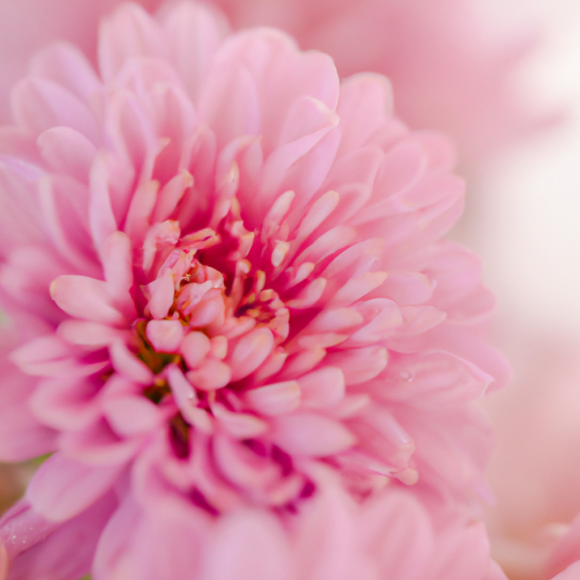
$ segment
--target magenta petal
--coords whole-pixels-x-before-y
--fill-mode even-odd
[[[47,518],[56,521],[64,521],[82,512],[102,497],[114,484],[124,468],[124,464],[94,467],[74,461],[68,459],[59,454],[55,454],[42,465],[31,480],[27,492],[27,497],[34,509]]]

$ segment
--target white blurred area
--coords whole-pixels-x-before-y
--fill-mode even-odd
[[[546,577],[543,567],[552,541],[580,510],[580,2],[576,0],[480,0],[482,12],[508,29],[521,17],[538,19],[546,35],[514,79],[514,85],[530,107],[542,112],[562,108],[564,119],[557,125],[539,132],[508,149],[498,152],[476,176],[468,187],[467,211],[455,235],[482,256],[485,282],[493,289],[499,302],[494,331],[496,342],[515,368],[512,386],[491,396],[485,404],[497,432],[497,443],[488,472],[498,503],[486,513],[494,554],[512,580],[539,580]]]

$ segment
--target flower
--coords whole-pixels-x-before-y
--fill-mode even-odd
[[[25,498],[0,525],[13,565],[11,577],[37,575],[58,563],[61,576],[77,576],[91,568],[96,578],[191,576],[208,537],[248,514],[265,522],[281,521],[291,528],[335,487],[343,502],[366,502],[400,493],[462,506],[488,494],[482,474],[490,444],[489,430],[473,403],[493,381],[498,387],[508,375],[504,361],[483,339],[483,328],[494,301],[481,284],[478,258],[456,244],[439,240],[462,211],[463,183],[450,173],[454,157],[447,143],[436,135],[409,132],[392,114],[389,84],[380,75],[358,75],[340,83],[331,58],[319,52],[300,52],[292,40],[277,30],[257,29],[228,36],[227,22],[214,9],[185,2],[166,9],[156,21],[134,3],[121,6],[101,25],[98,75],[77,48],[60,42],[41,51],[32,62],[30,76],[15,87],[11,98],[16,126],[1,129],[0,278],[4,307],[22,338],[6,363],[17,377],[0,389],[0,458],[16,460],[53,452],[32,479]],[[59,553],[83,532],[83,549],[64,565]],[[264,542],[272,531],[272,559],[282,561],[272,523],[265,523]],[[397,490],[416,483],[414,492]]]

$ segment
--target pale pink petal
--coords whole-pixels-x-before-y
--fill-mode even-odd
[[[27,497],[34,509],[44,516],[55,521],[64,521],[80,513],[105,494],[115,482],[124,468],[124,464],[99,467],[94,467],[69,460],[59,454],[55,454],[41,466],[31,481],[27,491]],[[68,476],[63,479],[63,473]]]
[[[267,416],[274,416],[291,412],[295,410],[300,404],[301,393],[301,389],[297,381],[288,381],[284,382],[271,384],[248,391],[245,398],[252,408],[256,411]]]
[[[298,381],[300,387],[302,399],[302,405],[307,408],[323,408],[337,404],[344,397],[345,391],[345,382],[344,377],[340,369],[331,366],[327,366],[318,370],[303,375]]]
[[[193,101],[197,100],[215,54],[229,32],[229,25],[221,13],[213,9],[211,5],[195,4],[187,2],[181,2],[172,10],[167,12],[163,20],[163,30],[170,43],[169,58],[179,73]]]
[[[211,347],[210,341],[204,333],[194,331],[187,334],[181,342],[180,348],[180,352],[184,357],[188,365],[192,368],[196,368],[209,352]]]
[[[139,383],[146,385],[150,383],[153,379],[153,374],[151,370],[129,350],[124,342],[117,340],[110,345],[109,349],[112,363],[116,370],[123,375]]]
[[[100,500],[91,508],[64,524],[47,521],[32,509],[24,499],[3,516],[2,524],[6,546],[12,558],[9,577],[23,580],[48,574],[52,578],[67,580],[74,580],[89,570],[99,536],[116,503],[111,493]]]
[[[342,135],[340,152],[356,149],[366,144],[381,122],[385,122],[388,114],[392,111],[393,103],[392,89],[386,78],[382,76],[367,73],[363,73],[349,78],[342,82],[339,101],[337,111],[341,119],[341,129]]]
[[[30,65],[30,71],[32,76],[52,81],[68,89],[82,99],[87,100],[95,92],[101,89],[102,85],[91,65],[81,51],[73,45],[63,42],[58,42],[43,49],[34,56]]]
[[[147,325],[146,334],[153,347],[158,351],[163,352],[174,352],[179,348],[183,335],[183,327],[180,321],[176,320],[152,320]]]
[[[204,556],[200,578],[204,580],[219,580],[232,577],[246,578],[254,580],[290,580],[294,578],[292,557],[282,528],[277,520],[270,515],[262,512],[249,510],[237,513],[224,519],[216,530],[208,551]]]
[[[14,90],[12,94],[12,103],[13,113],[17,123],[35,135],[39,135],[46,130],[56,126],[67,126],[77,131],[94,143],[98,143],[100,139],[99,131],[94,117],[88,108],[77,97],[61,86],[48,80],[30,78],[21,82]]]
[[[129,338],[128,331],[117,329],[103,323],[77,320],[66,320],[59,325],[58,330],[58,335],[66,341],[72,344],[83,346],[99,348],[110,344],[120,339],[125,340]]]
[[[103,407],[104,412],[113,430],[121,436],[131,436],[141,434],[145,434],[152,431],[161,424],[164,418],[155,405],[144,398],[130,397],[120,397],[106,402]]]
[[[107,165],[107,157],[103,154],[99,154],[92,166],[90,174],[90,206],[89,211],[90,229],[93,240],[98,251],[106,238],[117,230],[117,225],[111,204],[110,191],[110,171]]]
[[[221,361],[214,359],[206,359],[199,368],[188,371],[186,375],[188,379],[192,383],[198,388],[204,391],[209,391],[219,389],[226,386],[232,379],[232,370],[230,366]]]
[[[106,81],[110,81],[120,70],[127,59],[140,56],[160,56],[164,54],[163,45],[159,28],[153,19],[139,6],[135,4],[125,4],[116,10],[113,15],[101,24],[99,48],[99,62],[101,74]]]
[[[53,127],[40,134],[37,141],[41,153],[44,159],[56,170],[70,175],[84,183],[88,182],[91,166],[97,151],[94,145],[82,134],[68,127]]]
[[[270,353],[274,345],[272,334],[268,329],[257,329],[242,337],[233,348],[230,356],[228,356],[227,363],[232,370],[232,380],[238,380],[248,375],[257,369],[264,361]]]
[[[122,313],[113,306],[108,287],[106,282],[82,276],[61,276],[52,282],[50,288],[51,296],[58,306],[70,315],[74,317],[115,326],[126,326],[126,320]]]
[[[356,441],[355,436],[339,422],[318,414],[303,412],[278,417],[274,423],[275,429],[273,436],[276,443],[286,451],[292,454],[319,457],[336,454],[353,446]]]

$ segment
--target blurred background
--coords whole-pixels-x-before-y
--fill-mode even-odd
[[[498,500],[487,512],[487,523],[492,543],[492,552],[512,580],[538,580],[545,577],[545,560],[553,543],[580,510],[580,380],[580,3],[573,0],[538,0],[496,4],[494,19],[516,23],[520,14],[530,18],[539,24],[540,40],[515,70],[511,82],[525,105],[540,111],[561,110],[562,120],[492,153],[471,179],[467,209],[456,235],[482,257],[485,281],[495,291],[499,304],[493,331],[496,343],[514,366],[514,381],[505,391],[492,394],[484,404],[496,428],[497,442],[488,470],[490,481]]]

